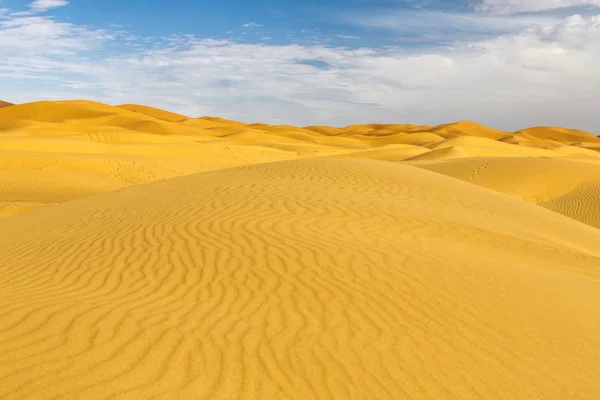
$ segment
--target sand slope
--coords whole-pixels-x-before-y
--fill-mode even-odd
[[[599,138],[589,133],[577,130],[558,127],[534,127],[515,132],[520,135],[533,137],[541,139],[548,139],[558,141],[563,143],[568,142],[576,143],[587,142],[600,143],[600,138]]]
[[[5,218],[0,226],[3,262],[0,268],[0,397],[16,399],[88,398],[303,399],[351,398],[414,399],[588,399],[600,397],[600,269],[600,231],[526,202],[422,169],[381,161],[324,158],[257,165],[211,172],[127,188]]]
[[[7,107],[13,105],[13,103],[11,103],[4,101],[0,100],[0,108]]]
[[[297,152],[285,151],[273,146],[269,147],[243,146],[222,140],[211,131],[186,124],[176,124],[171,120],[180,119],[177,115],[143,106],[127,105],[116,107],[88,101],[61,101],[57,102],[40,102],[11,106],[0,110],[0,217],[96,193],[111,191],[121,187],[203,171],[227,167],[298,158]]]
[[[541,206],[600,229],[600,164],[596,164],[579,160],[540,158],[523,158],[505,157],[503,158],[472,158],[422,164],[418,164],[419,167],[450,176],[504,193]]]
[[[127,109],[127,110],[136,112],[153,117],[159,119],[167,121],[174,122],[182,121],[188,118],[188,117],[178,114],[146,106],[134,104],[124,104],[117,106],[120,108]]]

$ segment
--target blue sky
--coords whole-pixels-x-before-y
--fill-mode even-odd
[[[0,0],[0,99],[16,102],[84,98],[114,104],[134,102],[160,107],[193,116],[214,115],[250,122],[344,125],[369,122],[435,124],[468,119],[510,131],[533,125],[560,125],[600,133],[594,116],[600,82],[600,0],[244,0],[197,1],[187,0]]]

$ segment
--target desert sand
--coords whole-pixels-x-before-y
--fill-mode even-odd
[[[8,105],[0,111],[0,399],[595,399],[600,397],[600,138],[589,133],[557,127],[536,127],[509,133],[467,121],[435,126],[360,124],[343,128],[319,126],[298,127],[236,122],[216,117],[194,118],[135,104],[112,106],[86,101],[63,101]]]

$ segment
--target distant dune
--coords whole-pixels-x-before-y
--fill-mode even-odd
[[[598,137],[589,133],[577,130],[567,129],[556,127],[533,127],[535,128],[530,128],[519,131],[517,133],[523,136],[554,140],[561,142],[598,142]]]
[[[600,390],[600,139],[586,132],[553,127],[505,132],[467,121],[434,126],[375,124],[334,127],[250,124],[213,117],[192,118],[140,105],[111,106],[86,100],[17,104],[0,111],[0,399],[598,399]]]
[[[120,105],[118,107],[150,116],[158,119],[172,122],[176,122],[184,120],[188,118],[188,117],[182,115],[169,112],[151,107],[133,104],[126,104]]]
[[[4,101],[0,100],[0,108],[7,107],[13,105],[15,104]]]
[[[406,161],[425,167],[422,163],[476,157],[522,157],[576,159],[580,162],[598,163],[600,159],[600,139],[584,132],[559,128],[532,128],[513,133],[505,132],[467,121],[435,126],[388,124],[353,125],[345,128],[276,126],[261,124],[247,124],[215,117],[192,118],[150,107],[132,104],[113,106],[87,101],[45,101],[4,107],[0,112],[0,217],[39,207],[132,185],[215,169],[277,161],[330,156],[376,159],[395,162]],[[555,211],[572,215],[572,210],[552,206]],[[599,204],[591,199],[590,208]],[[590,217],[577,217],[584,221]]]

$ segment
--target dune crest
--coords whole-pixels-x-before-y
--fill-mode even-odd
[[[141,105],[133,104],[125,104],[117,106],[117,107],[147,115],[155,118],[171,122],[175,122],[182,121],[189,118],[183,115],[170,112],[151,107]]]

